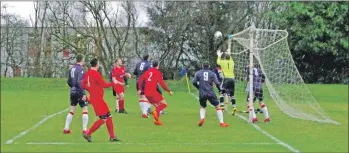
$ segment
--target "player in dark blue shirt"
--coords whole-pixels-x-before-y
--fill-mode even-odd
[[[63,133],[66,134],[72,133],[71,132],[69,127],[73,117],[75,110],[77,104],[79,104],[82,109],[83,130],[83,133],[87,132],[88,117],[88,113],[87,104],[88,106],[87,98],[85,94],[85,92],[81,87],[81,82],[83,78],[84,74],[84,70],[83,66],[84,62],[84,56],[82,55],[77,55],[76,60],[77,62],[69,69],[68,73],[68,77],[67,84],[69,85],[70,89],[70,106],[71,104],[70,111],[66,118],[66,122]]]
[[[219,95],[220,93],[220,99],[219,97],[220,105],[221,109],[223,110],[225,109],[224,105],[225,107],[224,101],[224,97],[227,96],[226,92],[227,91],[223,89],[224,74],[220,65],[217,64],[215,69],[213,70],[215,73],[220,84]]]
[[[209,69],[209,63],[204,61],[203,65],[203,69],[200,70],[196,72],[194,77],[192,81],[193,85],[199,90],[199,100],[201,108],[200,111],[200,117],[201,119],[198,125],[201,126],[203,125],[206,111],[205,109],[207,105],[207,100],[214,106],[216,107],[218,119],[219,119],[220,125],[222,127],[228,127],[229,125],[223,122],[223,113],[220,107],[219,108],[219,103],[215,91],[214,93],[213,84],[214,82],[218,88],[220,88],[218,80],[216,74]]]
[[[262,70],[258,64],[255,64],[252,70],[253,81],[252,85],[253,93],[253,102],[255,102],[257,98],[261,107],[262,112],[265,117],[265,118],[264,122],[269,122],[270,120],[270,119],[267,108],[264,102],[263,101],[263,90],[262,85],[265,79],[265,75],[262,72]],[[249,82],[248,82],[246,88],[247,94],[248,92],[247,99],[247,105],[249,102]],[[247,76],[248,81],[249,79],[248,78],[250,69],[249,66],[246,66],[245,68],[245,72]],[[253,116],[254,117],[252,121],[255,122],[258,120],[256,116],[255,118],[255,113],[254,111],[251,113],[254,113]],[[248,107],[249,109],[249,104]]]
[[[136,83],[136,88],[138,92],[138,80],[142,75],[143,73],[152,67],[150,62],[151,58],[149,54],[145,54],[147,55],[144,55],[142,61],[138,62],[135,67],[133,74],[136,75],[137,78]],[[151,112],[150,108],[151,106],[147,99],[144,95],[143,90],[144,92],[144,83],[142,86],[141,92],[142,91],[140,95],[139,96],[139,101],[140,107],[142,111],[142,116],[143,118],[147,118],[148,116],[147,114]]]

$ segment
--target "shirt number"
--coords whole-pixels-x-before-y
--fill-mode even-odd
[[[76,68],[71,68],[71,75],[70,73],[72,79],[73,78],[74,78]]]
[[[208,81],[208,72],[205,72],[203,73],[204,77],[204,81]]]
[[[153,74],[152,72],[148,73],[150,74],[148,80],[149,81],[151,81],[151,78]]]
[[[145,63],[141,63],[140,68],[141,71],[143,71]]]

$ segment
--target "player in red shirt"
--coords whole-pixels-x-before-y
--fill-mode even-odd
[[[100,119],[93,123],[92,127],[82,136],[89,142],[91,142],[91,134],[96,131],[99,127],[105,123],[106,123],[107,128],[110,136],[110,141],[120,141],[114,134],[112,116],[111,116],[109,108],[104,100],[104,88],[108,88],[114,85],[115,84],[122,84],[122,83],[115,81],[112,83],[106,83],[103,79],[100,73],[97,71],[99,67],[99,63],[98,59],[95,58],[90,61],[91,66],[90,70],[85,74],[81,84],[82,88],[87,90],[90,94],[89,101],[92,105],[94,109],[95,113]]]
[[[115,60],[116,66],[113,70],[112,73],[112,79],[113,81],[117,81],[123,84],[117,84],[113,86],[114,90],[116,92],[117,104],[115,105],[119,107],[116,107],[116,112],[119,111],[119,113],[123,113],[127,114],[124,107],[124,79],[125,77],[130,78],[131,76],[130,74],[125,72],[124,66],[122,64],[122,60],[119,58]]]
[[[152,114],[155,120],[154,124],[158,125],[162,125],[162,123],[159,118],[160,112],[167,107],[167,104],[165,100],[161,94],[157,89],[158,82],[161,86],[161,87],[172,95],[172,93],[168,87],[166,85],[163,80],[162,73],[157,69],[159,69],[159,65],[158,61],[153,61],[152,65],[153,67],[148,70],[139,78],[138,83],[138,94],[141,94],[142,90],[141,92],[143,82],[145,82],[144,90],[144,94],[145,96],[152,105],[157,108],[152,112]]]

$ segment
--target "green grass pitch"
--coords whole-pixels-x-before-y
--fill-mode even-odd
[[[152,118],[145,119],[141,118],[134,82],[131,81],[130,87],[126,92],[126,108],[129,114],[117,114],[112,112],[116,135],[124,142],[118,143],[110,143],[105,125],[92,135],[93,143],[88,143],[81,136],[81,109],[77,108],[71,127],[73,133],[69,135],[62,135],[67,111],[56,115],[51,115],[69,108],[69,93],[64,79],[36,79],[18,78],[6,79],[2,78],[1,83],[1,152],[161,152],[291,152],[288,148],[267,136],[237,116],[231,116],[230,113],[225,113],[224,120],[231,126],[227,128],[220,128],[214,108],[208,107],[206,113],[206,121],[203,127],[198,127],[199,115],[199,105],[196,99],[188,93],[185,81],[171,81],[167,82],[169,86],[174,92],[173,96],[164,94],[168,104],[165,115],[161,116],[164,126],[160,127],[153,125]],[[295,149],[301,152],[348,152],[348,87],[344,85],[308,85],[309,89],[326,113],[333,119],[341,123],[339,126],[295,119],[283,114],[271,99],[266,95],[265,102],[268,106],[272,121],[269,125],[261,122],[255,124],[262,130]],[[115,99],[112,95],[111,89],[105,89],[105,98],[111,109],[114,110],[115,104]],[[236,101],[240,110],[245,109],[245,96],[239,96]],[[89,128],[96,118],[93,112],[92,108],[89,108]],[[10,144],[5,144],[10,140],[15,140]],[[263,119],[262,115],[258,113],[259,119]],[[241,116],[248,116],[240,113]]]

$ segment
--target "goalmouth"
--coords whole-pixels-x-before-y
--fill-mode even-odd
[[[327,115],[314,98],[304,82],[295,64],[290,51],[287,40],[288,34],[287,30],[281,30],[259,29],[253,25],[248,28],[238,33],[234,34],[227,40],[228,46],[227,52],[231,54],[235,64],[236,94],[243,94],[243,98],[248,94],[245,89],[250,88],[249,91],[252,91],[252,83],[253,77],[251,70],[249,75],[246,74],[246,66],[252,67],[257,63],[265,76],[264,88],[267,88],[271,97],[275,102],[282,112],[292,117],[305,120],[318,121],[316,122],[339,124],[339,123],[333,120]],[[252,92],[249,93],[250,105],[252,102]]]

